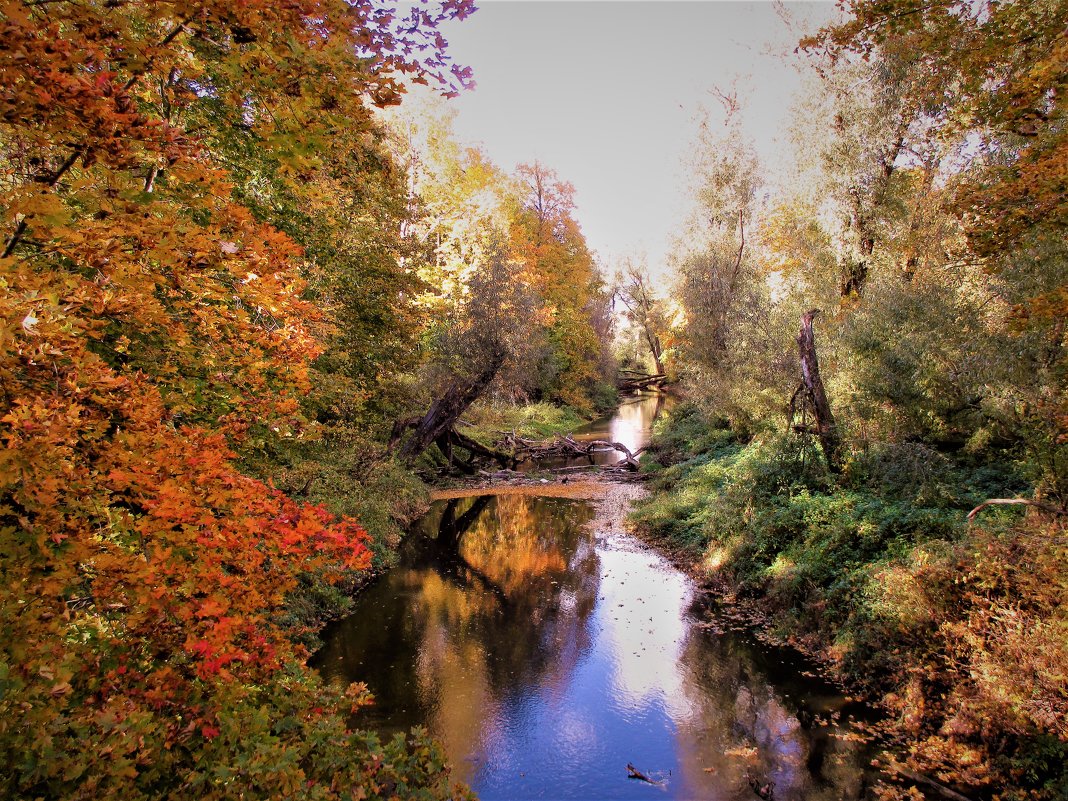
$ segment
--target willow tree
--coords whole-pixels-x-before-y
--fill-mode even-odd
[[[741,418],[754,413],[742,396],[748,394],[740,377],[752,370],[767,371],[769,289],[757,258],[757,224],[761,203],[762,178],[755,154],[742,133],[736,117],[725,127],[715,126],[706,118],[695,146],[691,174],[692,211],[685,231],[672,255],[677,277],[676,295],[684,318],[677,337],[679,357],[723,414]],[[790,390],[783,385],[780,392],[787,398]]]

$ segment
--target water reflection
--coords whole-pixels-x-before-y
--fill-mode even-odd
[[[399,566],[361,595],[356,610],[332,632],[317,661],[328,678],[365,681],[377,696],[377,703],[364,725],[393,731],[424,723],[439,732],[454,732],[444,741],[453,760],[468,756],[486,718],[507,719],[518,701],[516,689],[545,682],[588,647],[589,636],[582,628],[596,602],[595,572],[587,563],[597,555],[583,528],[593,514],[589,506],[555,499],[485,497],[436,504],[421,536],[409,538]]]
[[[710,768],[717,780],[718,797],[729,797],[729,788],[747,787],[746,773],[774,783],[776,799],[808,799],[814,801],[865,798],[868,778],[865,768],[871,753],[850,726],[830,724],[831,719],[866,712],[858,705],[849,705],[834,688],[818,680],[804,681],[804,664],[790,651],[761,646],[746,636],[737,633],[717,634],[691,629],[681,659],[683,693],[691,707],[677,737],[678,755],[686,797],[706,792]]]
[[[753,799],[745,773],[776,782],[775,799],[855,799],[863,793],[865,751],[842,727],[813,725],[814,718],[841,710],[844,701],[830,686],[806,677],[790,652],[766,648],[745,635],[703,629],[689,581],[659,557],[620,533],[587,529],[593,510],[583,501],[515,496],[485,497],[437,503],[421,535],[410,540],[401,565],[360,597],[355,613],[332,630],[317,663],[330,681],[365,681],[379,699],[373,711],[360,713],[358,724],[390,731],[426,724],[443,743],[452,762],[482,798],[682,798]],[[627,762],[665,781],[661,789],[625,778]]]
[[[651,437],[653,424],[665,410],[667,402],[667,396],[661,393],[639,395],[622,403],[611,417],[605,422],[595,421],[575,434],[577,439],[605,439],[621,443],[633,452],[646,444]],[[622,456],[617,451],[612,456],[612,462],[621,460]]]

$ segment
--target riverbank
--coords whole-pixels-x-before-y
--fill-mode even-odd
[[[826,682],[795,651],[761,644],[739,620],[709,615],[707,596],[660,552],[629,535],[624,524],[632,503],[647,494],[643,481],[538,477],[534,474],[433,491],[437,504],[404,546],[400,563],[360,595],[352,617],[333,626],[315,665],[330,683],[364,680],[378,701],[353,724],[390,734],[425,725],[467,782],[487,798],[568,797],[645,798],[651,788],[627,777],[631,762],[672,798],[745,797],[753,787],[774,784],[780,797],[824,801],[863,797],[872,780],[864,708]],[[616,422],[625,422],[635,409],[621,409]]]
[[[526,687],[522,676],[545,674],[572,687],[581,731],[603,725],[613,751],[666,779],[673,765],[687,774],[680,798],[699,787],[713,795],[744,793],[751,774],[776,783],[788,797],[822,798],[861,797],[871,782],[868,711],[819,677],[817,668],[754,627],[733,608],[717,607],[702,582],[687,581],[680,552],[666,555],[663,541],[652,547],[629,535],[625,521],[634,503],[647,496],[646,473],[571,474],[488,472],[459,486],[432,488],[428,498],[439,502],[405,549],[401,562],[361,595],[351,618],[336,625],[315,662],[331,681],[364,680],[380,698],[377,711],[358,725],[390,732],[425,724],[444,744],[452,764],[465,765],[472,759],[472,733],[482,730],[469,721],[456,730],[469,707],[507,709],[506,698],[540,692],[541,679]],[[590,791],[601,792],[625,777],[614,757],[598,760],[589,755],[573,765],[575,781],[597,780]],[[658,407],[655,398],[645,400],[650,416],[623,407],[610,423],[643,422],[625,429],[643,437],[631,447],[643,446]],[[496,767],[489,785],[511,797],[527,782]],[[650,704],[663,735],[650,738],[643,726],[631,735],[631,720]],[[399,687],[397,675],[419,666],[420,677],[400,684],[422,688],[416,696]],[[438,665],[433,700],[425,700],[428,663]],[[687,731],[684,757],[669,746],[678,730]],[[591,701],[590,687],[609,687],[620,693]],[[555,738],[539,757],[558,765]],[[521,681],[499,699],[493,686]],[[620,709],[622,718],[605,717],[605,709]],[[582,678],[596,664],[597,681]],[[416,639],[397,648],[400,635]],[[513,628],[526,633],[513,643]]]
[[[909,758],[909,772],[928,775],[971,798],[1052,799],[1068,797],[1066,712],[1068,654],[1065,586],[1055,578],[1064,553],[1064,527],[1043,517],[993,516],[969,526],[966,512],[982,499],[1005,491],[1006,476],[990,466],[955,463],[920,446],[887,446],[880,452],[859,454],[846,475],[832,478],[792,439],[770,436],[743,442],[693,409],[682,409],[654,439],[646,467],[653,492],[631,518],[638,534],[668,550],[698,581],[748,610],[774,640],[786,642],[820,658],[851,684],[861,683],[888,711],[892,732]]]
[[[344,449],[322,447],[269,477],[284,492],[328,509],[335,514],[353,517],[367,531],[372,560],[368,569],[346,570],[334,565],[303,573],[295,590],[289,595],[281,621],[294,639],[314,652],[321,646],[320,631],[328,624],[351,613],[353,601],[362,589],[396,564],[397,553],[413,524],[427,513],[441,486],[456,482],[465,487],[503,486],[505,479],[480,477],[462,479],[440,477],[446,461],[433,447],[415,465],[406,466],[393,459],[381,443],[361,439]],[[572,432],[590,423],[591,418],[570,407],[541,403],[520,405],[477,402],[461,422],[467,435],[491,448],[505,431],[529,438],[543,438],[559,432]],[[540,477],[516,475],[507,479],[509,484],[543,485]],[[577,484],[569,482],[570,487],[562,497],[584,497]],[[561,491],[551,488],[545,494]]]

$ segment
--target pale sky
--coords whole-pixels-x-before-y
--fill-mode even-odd
[[[799,81],[800,57],[791,55],[800,33],[789,30],[772,2],[672,2],[653,0],[481,0],[476,14],[443,28],[454,61],[473,67],[477,88],[450,102],[457,111],[456,130],[462,140],[482,143],[492,159],[505,170],[537,159],[575,186],[579,221],[590,245],[611,272],[619,257],[645,253],[652,268],[660,273],[688,205],[684,161],[695,138],[699,111],[707,107],[718,125],[724,113],[711,88],[736,89],[745,102],[744,123],[762,158],[773,168],[786,149],[784,128]],[[835,14],[832,2],[785,3],[789,15],[821,23]]]

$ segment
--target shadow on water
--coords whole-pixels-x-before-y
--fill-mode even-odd
[[[407,541],[399,566],[362,594],[352,615],[329,630],[315,662],[327,681],[366,681],[378,705],[357,715],[355,724],[388,733],[423,724],[440,740],[460,775],[484,798],[660,798],[754,799],[746,774],[775,783],[775,799],[839,799],[863,797],[869,751],[847,721],[853,709],[833,686],[805,674],[809,667],[793,652],[764,645],[748,634],[707,627],[707,610],[686,577],[628,536],[590,530],[592,505],[575,500],[518,496],[485,496],[436,503],[419,532]],[[625,778],[628,761],[663,784],[655,786]]]

